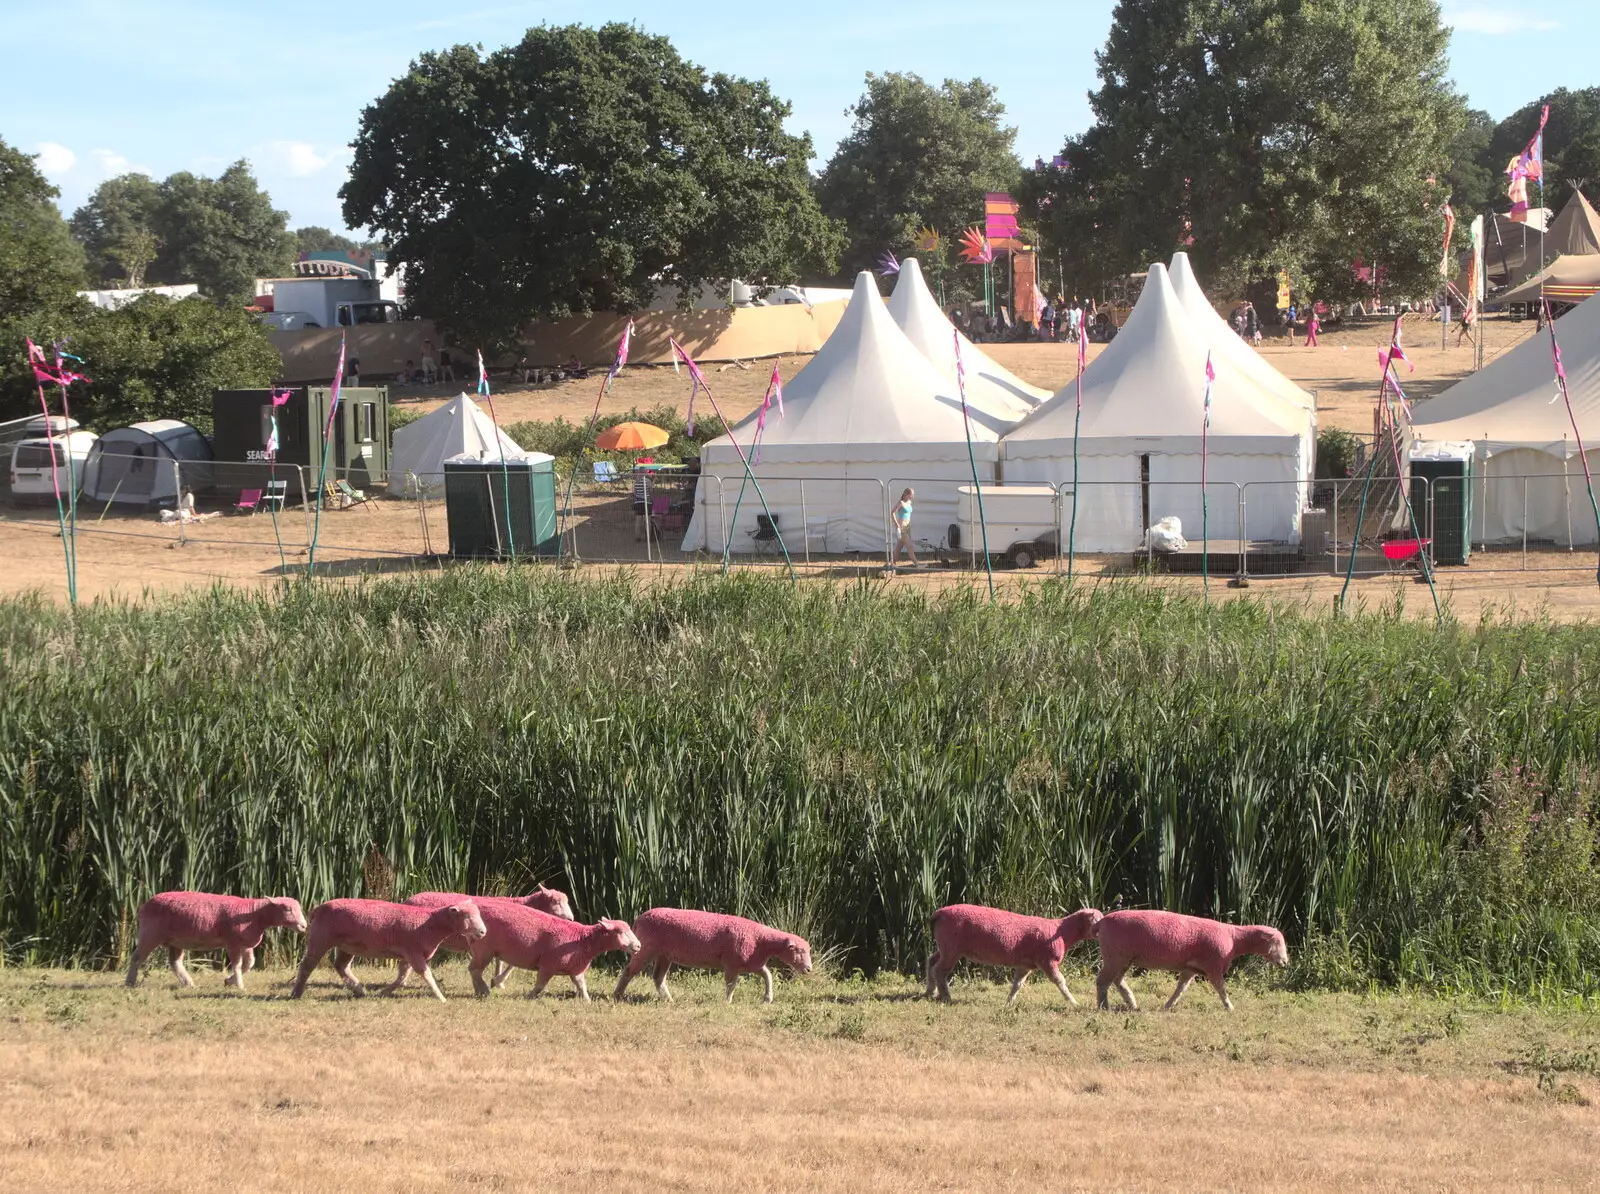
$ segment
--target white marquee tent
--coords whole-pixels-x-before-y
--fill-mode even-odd
[[[925,283],[918,260],[912,256],[901,264],[894,291],[887,305],[890,316],[922,354],[952,382],[956,381],[954,338],[959,335],[969,406],[1013,423],[1049,397],[1049,392],[1027,384],[994,362],[964,335],[960,335],[941,309]]]
[[[1244,494],[1248,539],[1297,543],[1299,518],[1312,470],[1309,411],[1292,409],[1203,332],[1182,305],[1163,265],[1155,264],[1128,323],[1084,373],[1076,549],[1093,552],[1132,550],[1142,541],[1144,528],[1169,515],[1180,517],[1187,538],[1199,540],[1201,527],[1200,475],[1206,356],[1211,350],[1215,375],[1207,450],[1209,533],[1212,539],[1241,538],[1239,485],[1252,484]],[[1002,438],[1004,473],[1007,483],[1073,483],[1073,436],[1076,407],[1076,386],[1071,383]]]
[[[1584,472],[1566,407],[1559,397],[1548,333],[1540,332],[1418,408],[1413,433],[1418,441],[1474,441],[1475,449],[1471,538],[1483,542],[1515,542],[1524,537],[1563,544],[1594,544],[1600,536],[1585,488]],[[1573,409],[1591,471],[1600,481],[1600,296],[1585,300],[1553,325],[1561,348]]]
[[[394,431],[389,473],[389,491],[396,496],[414,495],[421,489],[440,489],[443,484],[443,461],[465,455],[484,460],[521,460],[528,455],[502,430],[498,430],[491,419],[470,396],[463,394],[414,422]]]
[[[912,534],[919,539],[939,540],[956,515],[956,487],[971,480],[966,433],[956,387],[917,350],[888,314],[870,272],[858,276],[851,301],[836,329],[808,364],[785,387],[785,416],[769,411],[755,472],[792,556],[800,556],[808,542],[812,552],[883,551],[888,541],[888,508],[907,485],[917,490]],[[722,551],[727,541],[737,553],[769,546],[753,538],[762,506],[752,486],[739,498],[743,470],[732,439],[748,453],[757,423],[754,414],[703,448],[701,477],[683,549]],[[998,432],[975,415],[969,425],[981,482],[993,482],[998,454]]]

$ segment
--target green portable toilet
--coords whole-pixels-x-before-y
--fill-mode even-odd
[[[1432,558],[1438,565],[1467,565],[1470,555],[1470,530],[1472,510],[1472,479],[1475,443],[1471,441],[1418,441],[1413,443],[1408,454],[1410,473],[1410,501],[1423,537],[1432,539]]]
[[[450,552],[453,557],[506,559],[538,556],[555,557],[558,553],[556,488],[553,457],[542,453],[530,453],[504,461],[461,456],[443,462],[444,484]]]

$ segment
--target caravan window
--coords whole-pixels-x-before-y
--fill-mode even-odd
[[[372,402],[363,402],[360,409],[359,442],[364,443],[372,443],[376,437],[376,404]]]

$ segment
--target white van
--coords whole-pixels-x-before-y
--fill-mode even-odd
[[[12,450],[10,483],[13,500],[31,502],[52,499],[58,484],[64,497],[70,490],[76,493],[82,482],[84,467],[92,447],[99,437],[93,432],[75,430],[63,435],[30,437],[16,443]],[[51,457],[53,452],[55,459],[53,481]]]

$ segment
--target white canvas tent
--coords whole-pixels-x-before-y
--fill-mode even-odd
[[[888,540],[887,507],[907,485],[917,489],[913,537],[940,540],[956,513],[956,487],[971,480],[966,433],[956,386],[923,356],[888,315],[871,274],[862,272],[838,327],[808,364],[785,387],[785,416],[769,411],[755,472],[792,556],[800,555],[808,543],[812,552],[883,551]],[[749,453],[756,426],[754,414],[704,448],[694,511],[682,548],[745,552],[771,545],[753,539],[762,506],[752,486],[738,499],[744,472],[732,440]],[[981,482],[994,481],[998,432],[974,417],[969,425]]]
[[[1532,337],[1418,408],[1412,432],[1418,441],[1475,441],[1471,538],[1479,542],[1519,542],[1525,533],[1530,540],[1569,543],[1586,544],[1597,542],[1597,528],[1585,488],[1583,470],[1565,404],[1559,399],[1548,333]],[[1573,408],[1592,472],[1600,479],[1600,298],[1588,299],[1555,322]]]
[[[922,354],[952,382],[956,381],[954,340],[958,334],[927,287],[916,258],[912,257],[902,262],[893,293],[887,305],[890,316]],[[1048,398],[1049,392],[1029,385],[995,363],[964,335],[960,336],[968,405],[1010,425]]]
[[[1140,299],[1120,333],[1084,372],[1075,549],[1103,553],[1137,548],[1146,526],[1170,514],[1181,518],[1186,537],[1198,541],[1201,527],[1200,474],[1206,355],[1210,349],[1216,374],[1207,449],[1209,532],[1212,539],[1241,538],[1239,485],[1254,483],[1246,493],[1248,539],[1297,543],[1300,514],[1312,471],[1307,412],[1292,410],[1194,326],[1161,264],[1152,265]],[[1077,391],[1071,383],[1002,438],[1003,470],[1008,483],[1074,484],[1072,452]]]
[[[498,430],[491,419],[470,396],[462,394],[420,419],[394,431],[389,471],[389,490],[395,496],[416,495],[419,491],[442,488],[443,483],[443,461],[463,456],[481,460],[521,460],[527,455],[503,430]]]

